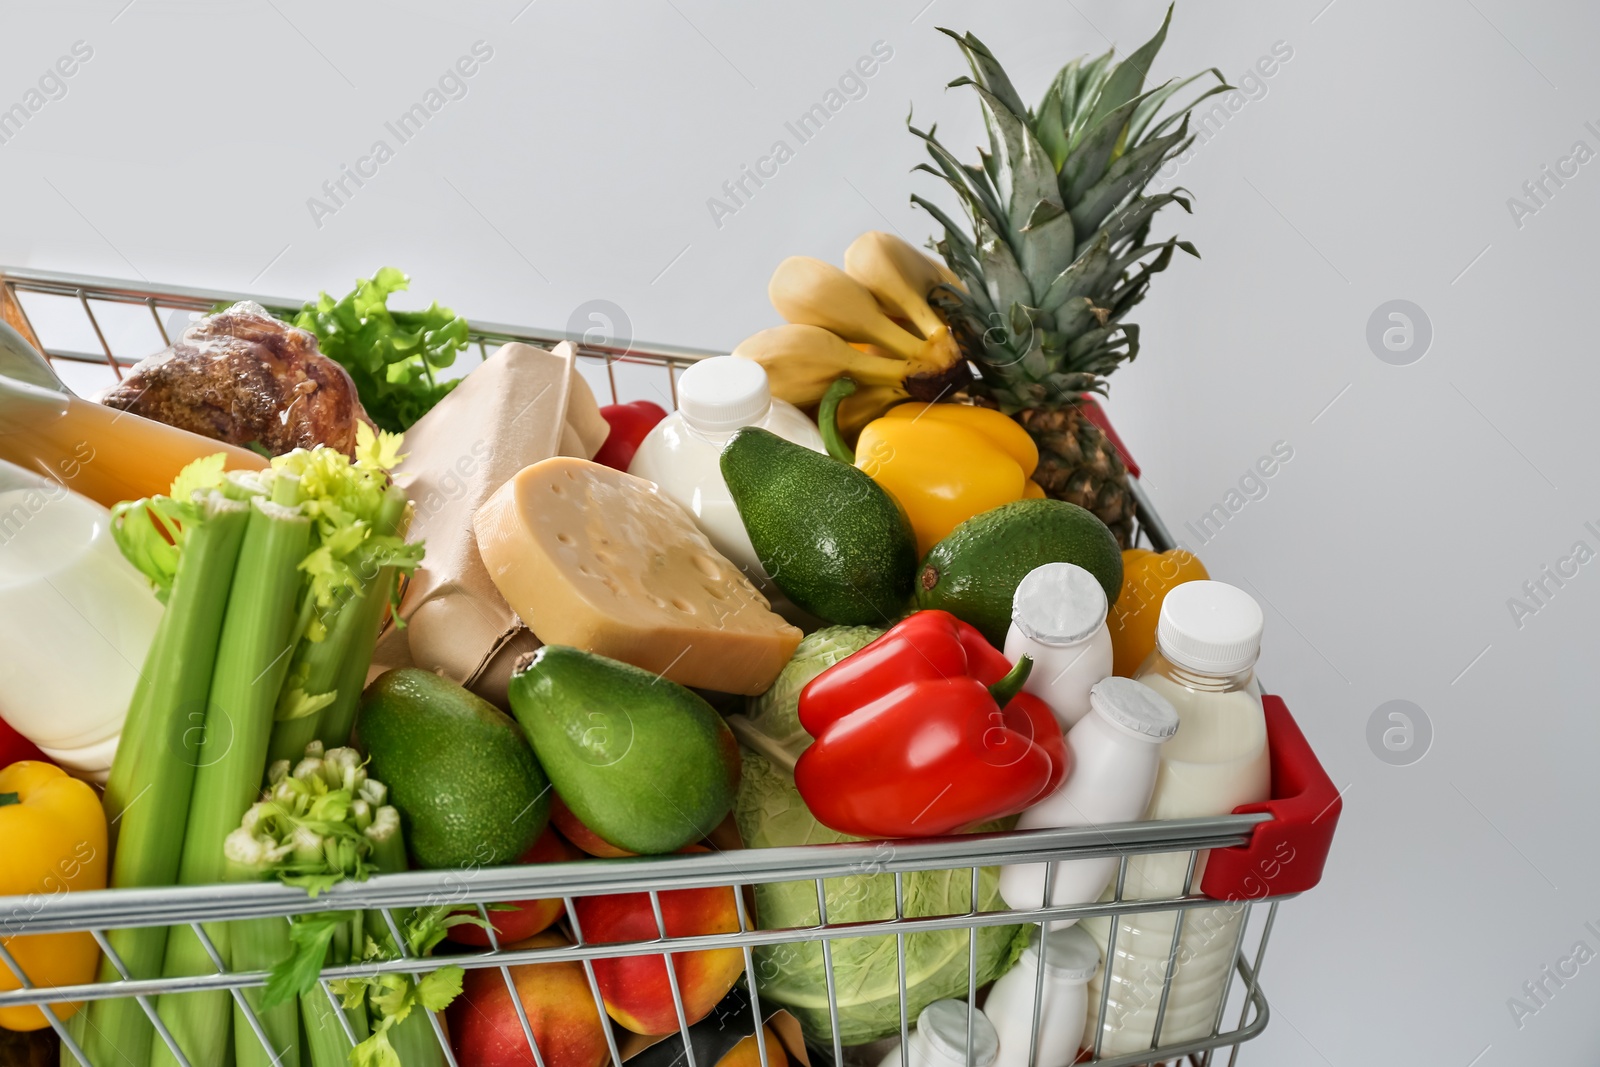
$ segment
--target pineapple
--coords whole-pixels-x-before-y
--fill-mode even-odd
[[[1147,69],[1166,38],[1171,8],[1158,34],[1120,63],[1111,54],[1074,60],[1059,72],[1036,110],[1029,111],[994,56],[974,35],[942,30],[959,44],[973,72],[949,85],[971,85],[980,97],[990,141],[978,167],[960,163],[937,139],[933,129],[910,131],[924,142],[935,164],[916,168],[941,177],[955,190],[970,220],[970,233],[922,196],[911,197],[944,227],[944,239],[932,243],[965,288],[945,286],[934,296],[964,354],[981,372],[972,399],[997,406],[1027,428],[1041,449],[1037,480],[1049,495],[1090,509],[1127,545],[1135,507],[1123,464],[1111,443],[1078,406],[1082,394],[1106,392],[1105,376],[1139,352],[1139,331],[1125,316],[1143,297],[1151,276],[1167,267],[1176,248],[1199,257],[1192,244],[1175,238],[1148,244],[1151,217],[1168,202],[1191,207],[1182,187],[1148,196],[1142,191],[1160,167],[1189,146],[1188,112],[1203,99],[1230,88],[1216,69],[1142,91]],[[1217,81],[1185,106],[1160,116],[1174,95],[1208,74]]]

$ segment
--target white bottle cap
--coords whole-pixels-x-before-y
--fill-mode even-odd
[[[1114,676],[1098,681],[1089,691],[1090,708],[1116,724],[1144,737],[1160,741],[1170,738],[1177,732],[1180,722],[1178,714],[1169,701],[1151,688],[1132,679]]]
[[[700,360],[689,366],[680,377],[677,388],[678,411],[693,428],[708,432],[726,432],[755,423],[770,410],[771,398],[767,374],[760,365],[751,360],[730,356],[717,356]]]
[[[942,1059],[958,1065],[966,1063],[968,1004],[962,1000],[946,999],[932,1002],[918,1015],[917,1028],[928,1051]],[[980,1009],[971,1013],[973,1022],[972,1043],[972,1067],[991,1067],[999,1055],[999,1037],[992,1023]]]
[[[1108,611],[1107,597],[1098,580],[1084,568],[1071,563],[1058,562],[1042,565],[1029,572],[1018,585],[1013,597],[1012,620],[1024,635],[1042,644],[1056,646],[1073,644],[1090,636],[1105,622]]]
[[[1179,666],[1210,675],[1236,674],[1250,667],[1258,659],[1264,622],[1263,613],[1254,599],[1242,590],[1224,583],[1206,580],[1181,583],[1166,594],[1159,615],[1157,642],[1162,655]]]
[[[1088,982],[1099,968],[1101,961],[1100,951],[1092,936],[1079,925],[1052,930],[1048,935],[1045,968],[1047,973],[1063,980]],[[1017,966],[1036,972],[1040,939],[1040,926],[1034,925],[1030,931],[1027,944],[1020,956]]]

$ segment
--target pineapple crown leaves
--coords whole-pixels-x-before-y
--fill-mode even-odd
[[[1216,68],[1144,90],[1148,69],[1165,39],[1172,8],[1155,36],[1118,63],[1112,53],[1070,61],[1055,77],[1037,109],[1028,109],[993,53],[975,36],[941,29],[960,46],[972,73],[949,82],[950,87],[970,87],[978,94],[990,143],[976,166],[961,162],[940,143],[932,126],[925,132],[907,123],[933,160],[915,168],[940,177],[954,190],[969,221],[965,228],[922,196],[912,196],[944,229],[944,238],[933,244],[967,289],[942,291],[934,296],[979,367],[988,390],[1004,409],[1060,406],[1086,391],[1105,392],[1104,376],[1138,353],[1138,329],[1122,319],[1144,296],[1151,276],[1169,266],[1175,248],[1199,256],[1193,245],[1175,238],[1149,243],[1151,217],[1169,203],[1191,210],[1186,190],[1180,187],[1148,196],[1143,191],[1162,165],[1192,144],[1188,114],[1203,99],[1231,88]],[[1207,76],[1216,80],[1183,106],[1163,114],[1178,93]]]

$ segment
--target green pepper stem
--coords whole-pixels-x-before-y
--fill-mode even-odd
[[[818,412],[818,424],[825,446],[832,457],[848,464],[855,464],[855,454],[845,442],[837,427],[837,410],[841,401],[856,392],[856,384],[852,379],[842,376],[834,381],[825,392],[820,402]]]
[[[21,803],[19,793],[13,792],[7,793],[0,793],[0,807],[17,804]]]
[[[1033,662],[1032,657],[1023,654],[1013,668],[999,681],[987,688],[997,707],[1003,710],[1010,701],[1024,686],[1032,670]]]

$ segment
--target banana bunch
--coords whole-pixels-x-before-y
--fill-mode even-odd
[[[744,340],[731,354],[760,363],[767,372],[773,395],[802,407],[816,405],[833,381],[845,374],[857,382],[858,390],[840,405],[838,425],[849,437],[897,403],[911,399],[931,402],[963,385],[972,374],[946,324],[927,298],[940,285],[961,288],[953,274],[900,238],[872,230],[857,238],[844,253],[844,271],[812,257],[795,256],[782,261],[769,282],[769,299],[788,324],[764,330]]]

